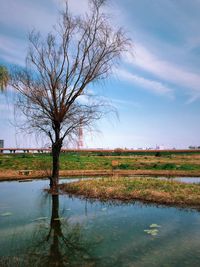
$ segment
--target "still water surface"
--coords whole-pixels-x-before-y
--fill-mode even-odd
[[[142,204],[138,202],[129,204],[90,202],[75,197],[71,198],[67,195],[51,196],[42,190],[48,187],[48,181],[37,180],[30,182],[0,182],[0,266],[45,266],[110,266],[145,267],[149,266],[168,267],[200,266],[200,212],[193,210]],[[143,230],[151,230],[149,233]]]

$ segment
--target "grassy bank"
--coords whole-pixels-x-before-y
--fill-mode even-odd
[[[200,150],[195,153],[177,153],[175,152],[171,153],[167,152],[157,153],[148,152],[140,153],[135,152],[133,153],[126,153],[124,152],[120,154],[120,152],[108,153],[98,152],[100,153],[90,152],[86,152],[82,153],[74,152],[65,153],[61,154],[60,161],[60,167],[62,171],[67,170],[132,170],[167,171],[184,171],[189,173],[192,172],[200,172]],[[0,171],[11,170],[47,170],[51,167],[51,163],[52,159],[50,154],[0,154]]]
[[[177,205],[191,207],[200,207],[200,185],[190,184],[186,184],[178,182],[172,181],[155,179],[151,178],[103,178],[99,179],[91,180],[86,180],[67,184],[61,185],[61,190],[65,192],[86,197],[87,198],[96,198],[102,200],[111,200],[115,199],[124,201],[125,200],[139,200],[147,202],[153,202],[161,204],[173,205]]]

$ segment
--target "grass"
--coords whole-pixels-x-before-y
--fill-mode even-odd
[[[124,152],[120,154],[119,152],[108,153],[98,152],[100,153],[92,152],[86,152],[78,153],[76,152],[62,153],[60,159],[60,166],[61,170],[110,170],[114,169],[123,170],[169,170],[196,171],[200,171],[200,151],[195,153],[177,153],[175,152],[171,153],[167,153],[162,152],[158,157],[155,153],[149,152],[149,155],[147,152],[141,153],[126,153]],[[0,170],[24,170],[28,169],[35,170],[42,170],[51,166],[52,159],[50,154],[0,154]],[[115,163],[113,166],[113,161]]]
[[[131,200],[139,200],[147,202],[153,202],[161,204],[174,205],[186,206],[191,207],[200,207],[200,185],[196,184],[186,184],[179,182],[166,180],[162,180],[154,178],[100,178],[102,179],[87,180],[83,180],[76,182],[61,185],[61,191],[68,193],[83,196],[87,198],[96,198],[102,200],[113,200],[115,199],[124,201]]]

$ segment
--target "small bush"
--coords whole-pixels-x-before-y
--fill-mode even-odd
[[[157,164],[153,164],[153,166],[152,167],[156,169],[158,166]]]
[[[177,169],[177,168],[176,164],[172,163],[165,163],[167,164],[160,165],[160,169],[169,170],[173,170]]]
[[[130,167],[130,165],[128,164],[120,164],[119,167],[119,169],[129,169]]]

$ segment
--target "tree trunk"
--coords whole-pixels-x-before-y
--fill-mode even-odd
[[[52,145],[52,155],[53,161],[52,176],[50,180],[50,188],[53,190],[57,190],[59,178],[59,172],[60,154],[62,145],[62,141],[63,140],[59,139],[54,143]]]

